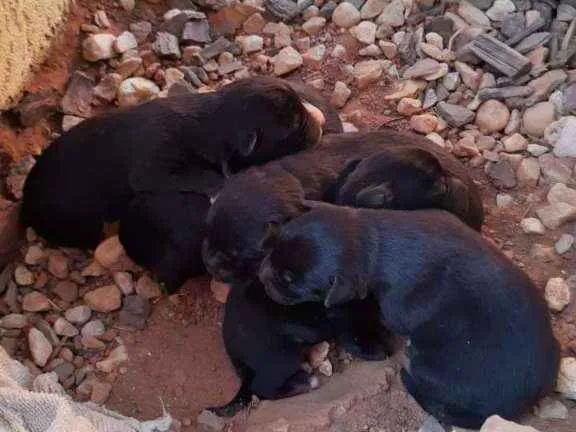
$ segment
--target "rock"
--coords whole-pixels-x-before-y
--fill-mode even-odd
[[[96,404],[101,405],[105,403],[108,398],[110,394],[112,389],[112,385],[110,383],[95,381],[92,386],[92,389],[90,397],[90,401]]]
[[[541,209],[536,212],[543,224],[550,229],[556,229],[565,223],[576,219],[576,207],[570,205],[562,202],[551,204]]]
[[[516,8],[512,0],[495,0],[492,6],[486,11],[486,15],[493,21],[502,21],[509,14],[516,11]]]
[[[210,29],[210,23],[206,20],[194,20],[186,22],[186,23],[183,29],[182,36],[182,42],[186,44],[195,43],[207,43],[211,42]]]
[[[62,121],[62,129],[65,133],[66,132],[79,124],[85,120],[84,118],[68,115],[64,115]]]
[[[420,100],[411,98],[404,98],[399,101],[397,108],[398,113],[407,116],[411,116],[417,113],[422,111],[422,103]]]
[[[568,187],[562,183],[555,183],[549,191],[547,195],[547,199],[550,204],[554,204],[562,202],[566,203],[572,206],[576,207],[576,190]]]
[[[576,358],[572,357],[565,357],[561,359],[560,368],[557,384],[556,390],[560,393],[565,397],[569,399],[576,400]]]
[[[118,324],[122,327],[125,327],[133,329],[143,330],[146,325],[146,321],[151,312],[151,307],[148,299],[140,295],[130,295],[125,298],[123,307],[119,315],[119,320]]]
[[[212,412],[207,410],[203,410],[198,416],[196,422],[197,427],[199,432],[223,432],[226,426],[226,421]]]
[[[24,311],[29,312],[41,312],[50,310],[52,307],[51,303],[47,297],[43,294],[37,291],[32,291],[24,296],[22,302],[22,307]]]
[[[560,255],[566,253],[571,249],[574,244],[575,240],[574,236],[570,234],[564,233],[555,244],[555,251]]]
[[[555,108],[553,104],[549,102],[540,102],[533,106],[526,109],[523,115],[522,124],[522,132],[531,136],[538,137],[543,137],[546,128],[554,121],[555,113]]]
[[[538,158],[540,163],[542,174],[545,181],[549,183],[557,183],[555,182],[565,183],[569,182],[572,175],[572,170],[575,164],[570,164],[568,158],[559,158],[550,153],[546,153]]]
[[[13,313],[7,315],[0,319],[0,328],[7,329],[21,329],[25,327],[28,323],[28,319],[25,315]]]
[[[118,92],[118,88],[122,81],[122,76],[117,73],[111,73],[104,76],[98,85],[93,88],[93,94],[104,101],[111,102],[115,100]],[[141,59],[139,59],[140,63],[141,65]]]
[[[152,24],[147,21],[141,21],[139,22],[131,23],[129,26],[130,30],[135,37],[138,43],[144,42],[152,31]]]
[[[352,35],[360,42],[366,44],[374,44],[376,37],[376,32],[377,28],[376,24],[370,21],[362,21],[357,25],[353,27],[349,30]]]
[[[313,369],[319,368],[321,364],[325,361],[328,355],[330,348],[330,344],[324,341],[311,347],[309,354],[309,362]]]
[[[50,273],[54,276],[59,279],[64,279],[68,278],[69,274],[69,265],[67,257],[60,253],[51,253],[48,260],[48,269]]]
[[[568,416],[568,410],[564,404],[558,400],[554,400],[549,397],[545,397],[544,399],[540,401],[539,405],[535,408],[535,412],[538,417],[545,420],[565,420]]]
[[[81,330],[82,337],[86,338],[95,337],[99,337],[103,335],[106,331],[104,324],[99,320],[92,320],[84,325]]]
[[[375,17],[381,14],[388,2],[387,0],[367,0],[364,4],[360,10],[361,19],[370,19]]]
[[[128,360],[128,354],[125,345],[120,345],[114,349],[105,360],[102,360],[96,363],[96,368],[100,371],[105,373],[109,373],[113,371],[117,367]]]
[[[534,89],[533,94],[525,101],[529,105],[547,99],[551,92],[567,80],[567,74],[561,69],[555,69],[544,74],[538,78],[531,81],[528,86]]]
[[[546,147],[541,145],[535,144],[528,144],[527,147],[527,151],[533,156],[538,157],[548,152],[550,150]]]
[[[119,309],[121,306],[121,294],[118,288],[114,285],[109,285],[103,287],[97,288],[85,294],[83,298],[86,304],[93,310],[97,312],[107,313]]]
[[[541,223],[539,219],[533,218],[525,218],[519,223],[524,233],[529,234],[536,234],[543,235],[545,232],[545,226]]]
[[[403,76],[404,79],[413,79],[418,78],[425,77],[429,75],[437,73],[441,68],[441,64],[437,61],[430,58],[426,58],[415,63],[415,64],[404,71]]]
[[[324,17],[320,17],[316,16],[309,19],[304,23],[302,24],[302,28],[307,34],[312,35],[318,34],[322,30],[326,24],[326,20]]]
[[[398,50],[396,44],[392,42],[380,40],[379,42],[378,40],[378,45],[383,53],[386,57],[388,59],[392,59],[396,57]]]
[[[337,108],[342,108],[346,103],[351,95],[352,92],[345,83],[341,81],[337,81],[335,84],[334,91],[331,98],[331,103]]]
[[[303,59],[303,63],[314,69],[319,69],[326,54],[326,46],[322,44],[315,46],[311,48],[304,54]]]
[[[53,350],[52,346],[44,334],[34,327],[29,330],[28,336],[28,341],[31,354],[34,361],[39,367],[44,367],[51,355]]]
[[[576,16],[576,5],[572,4],[564,3],[560,3],[558,6],[556,17],[557,20],[567,22],[572,21]]]
[[[65,94],[61,102],[62,109],[65,114],[74,115],[80,117],[90,117],[92,114],[92,110],[91,103],[93,94],[94,80],[83,72],[75,71],[70,80]]]
[[[65,318],[70,322],[76,324],[82,324],[87,321],[91,316],[91,310],[87,306],[81,305],[66,310],[65,314]]]
[[[518,152],[526,150],[528,145],[528,141],[519,133],[516,133],[512,135],[503,139],[502,142],[504,145],[505,151],[511,153]]]
[[[135,287],[136,293],[144,297],[144,298],[151,299],[158,298],[162,296],[162,292],[159,285],[152,279],[147,275],[143,275],[137,282]]]
[[[517,109],[513,109],[511,112],[509,121],[505,128],[504,133],[508,135],[512,134],[520,130],[521,122],[521,118],[520,111]]]
[[[115,56],[114,44],[117,38],[113,35],[108,33],[101,33],[99,34],[93,34],[88,36],[82,43],[82,49],[84,59],[90,62],[95,62],[101,60],[109,59]]]
[[[138,48],[138,43],[135,36],[129,31],[123,31],[117,38],[114,43],[114,47],[117,53],[124,53],[129,50]]]
[[[256,35],[251,35],[245,37],[241,39],[241,44],[243,53],[247,54],[263,50],[264,42],[263,37]]]
[[[54,330],[58,335],[68,337],[72,337],[77,336],[79,332],[72,324],[65,319],[60,316],[55,322],[53,326]]]
[[[52,293],[53,293],[63,300],[69,303],[73,303],[77,300],[79,293],[78,287],[76,283],[68,280],[64,280],[60,281],[57,281],[54,287],[51,288]]]
[[[424,101],[421,107],[425,110],[427,110],[434,106],[438,103],[438,98],[434,89],[430,88],[425,90]]]
[[[548,280],[545,289],[545,298],[547,302],[550,309],[557,312],[561,312],[566,306],[570,304],[571,298],[571,292],[569,287],[563,278],[556,277]]]
[[[437,145],[444,148],[445,146],[446,148],[446,143],[442,137],[438,134],[434,132],[426,134],[426,138],[433,142]]]
[[[540,432],[532,427],[523,426],[513,422],[505,420],[497,415],[493,415],[487,419],[480,430],[480,432]]]
[[[467,64],[457,60],[454,64],[455,68],[462,80],[465,85],[472,90],[476,91],[480,86],[481,81],[484,74],[481,70],[476,70],[471,67]]]
[[[417,115],[410,118],[410,126],[416,131],[423,134],[428,134],[435,131],[437,128],[439,123],[439,119],[434,115],[429,113],[424,113],[426,114]]]
[[[513,204],[514,201],[512,196],[508,194],[500,193],[496,195],[496,204],[498,208],[504,208],[508,207]]]
[[[556,156],[561,157],[569,157],[576,158],[576,142],[573,138],[576,134],[576,117],[572,116],[568,116],[548,125],[544,133],[545,138],[548,143],[554,147],[553,151]]]
[[[451,104],[444,102],[440,102],[437,107],[438,107],[438,112],[443,119],[451,125],[455,127],[460,127],[465,125],[469,123],[473,120],[475,116],[474,112],[464,107],[457,105]]]
[[[487,174],[491,179],[494,184],[498,187],[507,188],[512,188],[516,186],[517,182],[516,175],[514,169],[509,161],[505,159],[502,159],[497,162],[492,163],[488,165],[487,170]]]
[[[359,23],[361,19],[361,14],[355,6],[348,2],[341,2],[336,8],[333,12],[332,17],[332,21],[338,26],[344,28],[349,28]]]
[[[381,55],[381,51],[379,47],[375,44],[371,44],[359,50],[358,53],[360,56],[369,57],[378,57]]]
[[[119,2],[122,7],[125,11],[130,12],[134,10],[135,6],[135,0],[119,0]]]
[[[255,13],[248,17],[243,24],[243,29],[245,33],[250,34],[255,34],[260,33],[266,24],[266,21],[260,13]]]
[[[524,54],[528,53],[541,46],[547,43],[552,37],[551,33],[547,32],[538,32],[530,35],[524,39],[518,44],[514,48],[518,53]]]
[[[303,59],[301,55],[294,48],[290,47],[285,47],[278,53],[275,59],[274,64],[274,75],[281,76],[289,73],[300,67],[303,63]]]
[[[476,116],[475,123],[483,134],[490,134],[501,131],[505,128],[509,120],[510,113],[507,107],[501,102],[497,100],[488,100],[481,105],[478,110]]]
[[[458,15],[464,19],[467,23],[475,27],[486,28],[490,28],[490,21],[488,17],[479,9],[474,6],[468,1],[463,0],[459,2]]]
[[[174,60],[181,58],[181,53],[179,45],[178,38],[172,34],[167,32],[158,32],[156,38],[156,39],[152,45],[152,48],[156,54],[162,57]]]
[[[14,278],[17,284],[21,286],[26,286],[31,285],[35,282],[34,274],[23,265],[18,265],[15,269],[14,274]]]
[[[358,88],[362,89],[367,87],[371,84],[375,82],[382,76],[383,70],[383,63],[379,60],[364,60],[366,61],[361,61],[355,64],[353,72]]]
[[[540,176],[540,167],[537,159],[533,158],[526,158],[521,161],[517,171],[517,177],[519,185],[525,187],[536,187]]]
[[[119,87],[118,92],[118,102],[121,107],[126,107],[135,106],[155,98],[159,94],[160,90],[156,84],[149,80],[141,77],[132,77],[134,78],[129,78],[123,81]]]
[[[134,291],[134,286],[133,277],[130,273],[126,272],[115,272],[113,275],[113,279],[115,283],[120,289],[124,295],[131,295]]]
[[[318,367],[318,371],[325,376],[329,377],[333,375],[333,368],[332,364],[329,359],[325,359]]]
[[[392,27],[399,27],[405,24],[405,15],[404,17],[405,8],[404,2],[401,0],[394,0],[387,5],[386,5],[381,13],[376,20],[376,24],[383,24]]]

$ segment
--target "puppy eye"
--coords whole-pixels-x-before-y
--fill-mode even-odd
[[[295,279],[293,273],[289,271],[287,271],[283,273],[283,276],[284,280],[288,283],[292,283],[294,280]]]

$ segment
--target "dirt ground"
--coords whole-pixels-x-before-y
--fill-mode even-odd
[[[224,352],[220,334],[222,307],[212,297],[206,280],[189,281],[176,295],[161,299],[155,304],[146,329],[141,332],[120,331],[129,353],[130,359],[114,379],[114,387],[106,407],[142,419],[154,418],[161,414],[160,397],[172,415],[183,422],[183,430],[192,432],[195,418],[202,409],[227,402],[233,396],[238,384],[235,374]],[[498,191],[487,179],[481,167],[471,169],[482,190],[486,212],[485,236],[493,240],[518,264],[523,267],[540,288],[552,277],[567,277],[566,268],[576,272],[576,249],[561,256],[554,253],[546,258],[531,256],[531,250],[536,242],[551,247],[560,235],[560,231],[548,231],[545,236],[533,237],[522,232],[518,222],[543,200],[545,189],[524,190],[513,189],[514,204],[504,209],[497,208],[494,201]],[[46,63],[39,68],[26,90],[32,94],[49,89],[62,97],[70,73],[82,64],[79,57],[80,27],[96,9],[106,9],[115,24],[120,25],[142,18],[155,22],[162,15],[153,12],[167,10],[164,3],[146,4],[129,17],[111,0],[100,1],[78,0],[65,29],[51,52]],[[8,112],[0,120],[0,141],[3,153],[2,160],[17,159],[28,154],[36,154],[50,142],[53,130],[58,132],[61,116],[57,114],[42,120],[33,127],[21,128],[14,124]],[[384,124],[399,128],[405,128],[405,121],[398,117],[392,107],[385,104],[382,97],[388,89],[388,82],[384,82],[362,92],[355,91],[343,112],[346,118],[361,129],[374,129]],[[561,313],[553,315],[554,329],[562,345],[564,355],[576,355],[576,300]],[[306,80],[321,75],[330,90],[338,79],[339,64],[327,64],[322,70],[301,72],[300,77]],[[576,233],[576,223],[562,227],[562,232]],[[355,43],[343,36],[337,41],[346,45]],[[336,41],[327,41],[328,50]],[[542,427],[542,422],[535,421],[534,425]],[[573,414],[576,408],[568,405]]]

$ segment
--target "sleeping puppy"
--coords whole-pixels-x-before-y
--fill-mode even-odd
[[[446,212],[438,210],[400,211],[356,209],[323,204],[284,226],[280,233],[269,237],[265,244],[273,247],[261,265],[260,277],[268,295],[280,304],[295,305],[305,302],[319,302],[330,308],[355,299],[374,297],[378,303],[382,323],[395,334],[408,337],[410,366],[402,370],[402,379],[406,388],[421,406],[445,425],[476,429],[491,415],[496,414],[509,419],[518,418],[554,387],[559,365],[559,347],[553,335],[546,304],[529,278],[500,252],[474,231]]]
[[[307,347],[331,338],[332,332],[322,306],[316,303],[303,304],[293,307],[279,305],[268,298],[258,280],[252,283],[235,285],[231,288],[226,305],[223,326],[223,335],[226,351],[241,379],[241,386],[235,397],[226,405],[210,409],[218,415],[231,416],[250,403],[253,393],[262,399],[276,399],[292,396],[312,390],[319,385],[318,379],[301,368]]]
[[[387,130],[364,133],[353,133],[325,136],[318,148],[287,157],[247,171],[235,176],[229,180],[208,212],[206,238],[203,245],[203,257],[209,272],[218,279],[228,282],[250,280],[256,272],[264,254],[259,245],[265,234],[267,223],[277,223],[282,224],[302,214],[305,210],[302,203],[304,199],[322,200],[334,193],[335,186],[344,183],[341,173],[355,167],[352,162],[385,151],[396,160],[407,162],[397,167],[391,174],[400,176],[403,181],[414,172],[427,171],[422,174],[423,185],[411,182],[404,188],[399,186],[396,191],[398,197],[392,203],[392,208],[415,208],[428,205],[427,196],[432,194],[435,202],[446,208],[451,208],[473,227],[479,230],[483,220],[482,200],[476,186],[463,165],[450,154],[425,138],[414,134]],[[355,190],[352,185],[359,184],[356,174],[361,177],[372,169],[372,164],[366,172],[362,163],[349,183],[342,188],[342,199],[348,199],[347,190]],[[436,182],[426,183],[432,175],[437,175]],[[428,165],[441,170],[427,172]],[[373,159],[378,166],[380,159]],[[408,158],[400,155],[407,154]]]
[[[406,147],[388,148],[367,158],[354,161],[345,169],[325,200],[340,205],[345,205],[360,208],[416,210],[430,208],[444,209],[454,214],[476,230],[480,230],[482,223],[482,213],[469,211],[469,200],[462,200],[467,194],[467,187],[457,174],[450,171],[451,165],[442,166],[436,156],[426,149]]]
[[[206,196],[215,194],[224,182],[224,173],[233,173],[252,165],[262,163],[317,145],[325,118],[319,110],[303,100],[291,86],[279,79],[261,77],[236,81],[216,92],[203,94],[187,94],[151,101],[142,105],[86,120],[54,141],[39,158],[26,181],[23,194],[22,220],[25,226],[30,226],[50,242],[64,246],[87,248],[95,247],[101,239],[103,223],[118,221],[123,215],[131,199],[139,192],[192,192]]]

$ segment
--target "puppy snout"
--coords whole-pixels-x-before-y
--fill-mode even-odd
[[[319,109],[315,106],[309,103],[305,102],[303,104],[305,108],[315,121],[322,128],[323,128],[326,122],[325,116],[324,115],[320,109]]]

